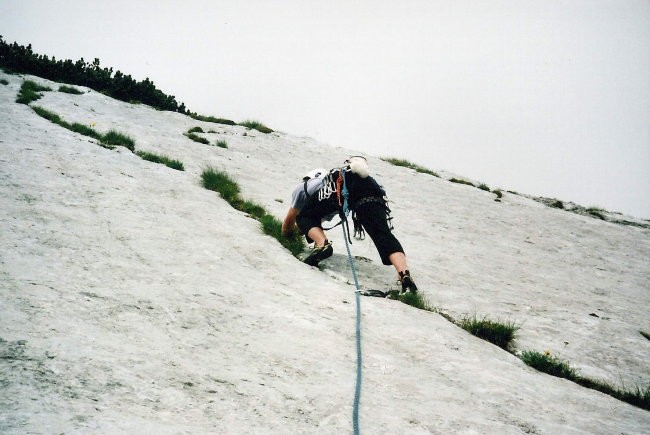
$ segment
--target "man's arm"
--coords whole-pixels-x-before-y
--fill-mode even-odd
[[[296,222],[296,218],[299,211],[297,208],[291,207],[288,211],[283,221],[282,226],[282,236],[288,237],[294,230]]]

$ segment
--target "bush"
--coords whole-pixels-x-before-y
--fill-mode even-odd
[[[136,150],[135,149],[135,143],[133,139],[121,133],[114,130],[110,130],[109,132],[101,136],[100,142],[104,144],[109,145],[123,146],[132,151]]]
[[[416,170],[418,172],[427,174],[432,175],[439,178],[438,174],[426,168],[413,163],[404,159],[403,159],[389,157],[380,159],[397,166],[400,166]]]
[[[251,129],[254,129],[259,131],[263,133],[271,133],[274,131],[258,121],[250,120],[246,120],[248,121],[241,122],[239,125],[247,127]]]
[[[184,135],[188,137],[190,139],[196,142],[204,144],[209,144],[209,140],[197,135],[194,133],[184,133]]]
[[[148,152],[139,151],[135,153],[145,160],[157,163],[163,164],[173,169],[177,170],[184,171],[184,167],[183,163],[177,160],[172,159],[165,156],[158,155]]]
[[[227,149],[228,147],[228,145],[226,141],[224,140],[219,140],[216,142],[216,146]]]
[[[549,205],[553,208],[564,209],[564,205],[562,201],[559,200],[555,200]]]
[[[80,95],[84,93],[84,92],[76,88],[70,86],[62,85],[58,88],[59,93],[60,92],[76,95]]]
[[[158,109],[187,113],[185,106],[177,103],[174,96],[167,95],[155,87],[154,83],[148,78],[139,82],[119,71],[113,72],[113,68],[102,68],[99,59],[95,58],[92,63],[87,62],[82,58],[75,62],[71,60],[58,60],[34,53],[31,46],[21,46],[16,43],[8,44],[0,35],[0,65],[6,72],[33,74],[53,81],[88,87],[104,94],[122,101],[138,101]]]
[[[491,192],[494,193],[499,199],[502,198],[503,194],[501,190],[500,189],[496,189]]]
[[[462,318],[458,325],[473,335],[485,340],[500,347],[505,350],[509,350],[511,343],[514,341],[515,333],[520,328],[511,322],[503,323],[496,321],[492,321],[485,318],[478,320],[476,316]]]
[[[5,79],[0,79],[0,84],[4,85],[8,85],[10,83]]]
[[[25,80],[22,84],[16,100],[17,103],[24,104],[28,104],[41,98],[43,96],[39,92],[47,91],[51,91],[51,89],[47,87],[39,85],[31,80]]]
[[[204,132],[201,127],[197,126],[196,127],[190,128],[188,131],[188,133],[204,133]]]

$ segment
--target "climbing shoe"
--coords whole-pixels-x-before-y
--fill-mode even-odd
[[[402,292],[406,292],[407,290],[413,293],[417,292],[417,290],[418,290],[416,285],[412,279],[408,270],[407,270],[403,272],[399,272],[399,275],[402,288]]]
[[[321,261],[332,256],[333,252],[332,246],[330,242],[326,240],[324,245],[320,247],[314,247],[310,254],[302,261],[311,266],[317,266],[319,263]]]

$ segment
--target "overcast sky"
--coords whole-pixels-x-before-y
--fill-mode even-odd
[[[547,196],[650,218],[650,0],[546,0],[306,1],[182,1],[0,0],[0,33],[6,41],[33,45],[34,51],[59,58],[101,59],[101,63],[139,79],[150,78],[160,89],[199,113],[239,120],[256,119],[275,129],[380,156],[399,156],[435,170],[445,170],[504,189]]]

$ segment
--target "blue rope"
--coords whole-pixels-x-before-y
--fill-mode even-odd
[[[353,410],[353,430],[355,435],[359,435],[359,425],[358,421],[362,379],[362,360],[361,337],[361,318],[359,285],[356,270],[348,242],[349,226],[345,218],[342,225],[347,253],[349,262],[352,271],[356,289],[355,293],[356,309],[356,337],[357,359],[357,372]],[[341,168],[341,173],[343,177],[343,185],[342,194],[344,199],[343,210],[346,218],[349,212],[348,205],[348,193],[345,178],[345,171]]]

